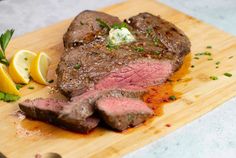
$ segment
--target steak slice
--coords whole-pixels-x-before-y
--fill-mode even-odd
[[[89,132],[97,126],[99,122],[99,119],[93,116],[88,117],[84,119],[82,119],[79,117],[74,117],[69,119],[65,119],[59,116],[62,114],[63,108],[67,107],[67,108],[71,106],[68,102],[61,100],[50,98],[45,99],[41,98],[37,98],[39,99],[31,100],[26,100],[23,102],[19,104],[20,109],[22,110],[27,117],[37,120],[43,121],[52,124],[77,132],[83,133],[87,133]]]
[[[120,98],[114,97],[103,97],[96,102],[96,107],[102,118],[109,126],[116,130],[121,131],[122,131],[130,127],[133,127],[138,125],[139,124],[144,122],[154,114],[152,110],[143,102],[140,100],[131,98],[121,97]]]
[[[184,33],[175,26],[157,16],[147,13],[143,13],[125,20],[131,33],[135,36],[136,41],[131,43],[121,45],[116,49],[107,49],[107,40],[108,32],[106,28],[102,28],[96,19],[100,19],[105,22],[110,26],[115,23],[120,23],[120,20],[116,17],[104,13],[93,11],[84,11],[75,18],[64,37],[64,41],[66,50],[62,57],[57,69],[57,75],[58,77],[57,84],[59,88],[66,96],[71,97],[79,95],[91,90],[96,90],[120,88],[130,89],[140,88],[144,88],[148,86],[161,84],[167,80],[182,64],[184,56],[190,51],[190,44],[189,40]],[[81,38],[87,38],[88,33],[93,35],[91,39],[89,35],[89,40],[84,40]],[[71,44],[75,46],[70,46],[72,41],[82,41],[78,44]],[[86,28],[81,22],[89,24]],[[80,65],[79,69],[75,66],[79,64]],[[141,51],[136,48],[144,48]]]

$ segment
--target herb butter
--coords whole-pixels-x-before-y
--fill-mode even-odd
[[[110,42],[115,45],[118,45],[128,43],[135,41],[135,39],[133,35],[131,33],[126,27],[121,27],[123,28],[119,28],[117,29],[113,28],[109,31],[109,35],[108,38],[109,42]]]

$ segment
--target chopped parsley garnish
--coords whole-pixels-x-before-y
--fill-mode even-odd
[[[209,45],[205,48],[210,49],[213,47]]]
[[[81,20],[80,23],[81,25],[85,25],[84,24]]]
[[[105,46],[111,51],[113,49],[118,49],[118,45],[113,44],[113,43],[109,40],[107,45]]]
[[[123,22],[119,24],[116,23],[111,26],[110,26],[105,22],[102,20],[98,18],[95,20],[100,24],[98,25],[102,28],[106,28],[108,31],[112,29],[116,29],[127,28],[128,27],[126,23],[124,22]]]
[[[203,53],[196,53],[195,56],[199,56],[204,54]]]
[[[53,83],[55,81],[52,79],[47,82],[49,83]]]
[[[205,53],[204,51],[204,55],[206,55],[211,56],[212,54],[211,53],[206,51]]]
[[[26,57],[23,59],[26,61],[29,59]]]
[[[158,51],[154,51],[155,54],[158,55],[161,53]]]
[[[210,52],[206,51],[205,52],[197,53],[196,52],[195,56],[200,56],[204,55],[211,56],[212,54]]]
[[[123,43],[124,42],[127,41],[127,36],[126,36],[122,38]]]
[[[224,73],[224,75],[228,77],[232,77],[232,74],[230,73]]]
[[[169,96],[169,99],[172,100],[172,101],[177,99],[176,96]]]
[[[18,90],[20,89],[24,86],[21,84],[16,84],[17,91]]]
[[[18,100],[19,98],[20,100],[20,96],[18,96],[6,93],[0,92],[0,100],[4,101],[5,102],[13,102]]]
[[[34,89],[34,87],[33,86],[29,86],[28,89]]]
[[[76,69],[80,69],[81,65],[82,64],[77,64],[73,67]]]
[[[232,59],[233,57],[234,56],[230,56],[229,59]]]
[[[134,117],[134,115],[130,114],[128,114],[128,121],[133,121]]]
[[[111,28],[116,29],[127,28],[128,27],[126,23],[124,22],[123,22],[119,24],[113,24],[111,27]]]
[[[217,70],[219,67],[220,66],[216,66]]]
[[[28,71],[28,68],[25,68],[25,71]]]
[[[219,65],[220,63],[220,61],[218,61],[214,64]]]
[[[135,47],[134,50],[138,52],[143,52],[144,50],[144,48],[142,47]]]
[[[99,24],[99,25],[102,29],[105,28],[108,30],[112,29],[111,28],[107,23],[98,18],[96,20]]]
[[[154,37],[153,41],[155,46],[158,46],[159,42],[158,38],[156,37]]]
[[[208,58],[209,59],[206,59],[210,61],[214,59],[212,58]]]
[[[198,60],[199,58],[200,57],[195,57],[193,58]]]
[[[218,80],[218,77],[216,76],[210,76],[210,79],[213,80]]]
[[[146,31],[146,35],[147,37],[150,36],[151,32],[152,32],[152,28],[147,28]]]

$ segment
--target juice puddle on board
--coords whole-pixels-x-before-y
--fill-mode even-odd
[[[179,81],[189,72],[189,68],[191,64],[191,54],[190,54],[185,57],[183,64],[179,70],[173,74],[173,76],[168,81],[163,84],[158,86],[154,86],[148,87],[148,93],[143,96],[144,101],[148,104],[148,106],[152,108],[155,112],[156,115],[159,116],[163,115],[163,107],[165,103],[171,102],[181,97],[181,92],[177,92],[174,90],[174,86],[177,84],[179,84]],[[192,79],[188,80],[189,81]]]

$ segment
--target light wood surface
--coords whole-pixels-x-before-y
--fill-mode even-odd
[[[94,158],[103,157],[120,157],[126,153],[139,148],[169,133],[208,112],[232,97],[236,95],[236,39],[235,37],[193,18],[164,5],[150,0],[131,0],[101,10],[107,13],[118,16],[122,19],[126,18],[141,12],[148,12],[159,15],[165,19],[172,22],[182,29],[190,38],[192,45],[192,54],[204,51],[207,44],[212,46],[213,61],[208,61],[207,57],[203,57],[199,60],[192,60],[192,64],[196,66],[183,78],[189,82],[181,82],[175,86],[176,91],[183,93],[180,100],[164,105],[164,115],[160,117],[156,117],[145,124],[141,126],[124,133],[118,133],[105,129],[100,128],[88,135],[82,135],[66,131],[44,123],[36,121],[23,120],[13,114],[19,109],[17,103],[6,103],[0,102],[0,151],[10,158],[31,158],[37,153],[57,152],[65,158],[94,157]],[[47,52],[53,59],[49,74],[49,78],[55,78],[55,69],[63,51],[62,38],[71,20],[67,20],[48,27],[16,38],[11,42],[7,54],[11,57],[18,49],[28,49],[36,52],[41,51]],[[27,86],[21,90],[22,96],[22,100],[26,98],[47,97],[51,96],[50,92],[50,88],[42,86],[32,82],[30,84],[37,88],[33,90],[27,89]],[[212,75],[218,76],[219,79],[215,81],[208,79]],[[230,78],[223,75],[227,71],[234,75]],[[221,61],[218,69],[215,68],[215,61]],[[55,97],[63,97],[57,94],[54,94]],[[166,127],[165,124],[171,124],[171,127]],[[235,56],[229,60],[230,56]]]

